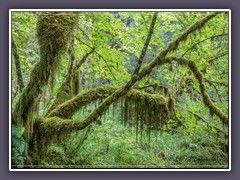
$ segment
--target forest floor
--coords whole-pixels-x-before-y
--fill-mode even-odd
[[[55,144],[49,147],[45,157],[41,163],[43,168],[228,168],[228,156],[219,149],[218,148],[203,146],[200,143],[192,142],[189,136],[185,136],[179,132],[169,133],[171,132],[152,133],[150,140],[150,142],[147,135],[143,133],[141,137],[136,138],[136,133],[133,128],[129,128],[122,125],[119,120],[120,118],[116,112],[114,117],[111,112],[104,116],[101,125],[95,125],[90,129],[72,134],[67,140],[59,144]],[[83,113],[81,112],[75,114],[74,118],[78,119],[83,117]]]

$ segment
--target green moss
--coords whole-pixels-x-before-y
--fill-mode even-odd
[[[58,117],[51,117],[53,118],[48,118],[44,119],[40,118],[37,118],[34,127],[34,138],[32,138],[31,146],[30,149],[32,153],[33,154],[44,155],[44,153],[49,146],[54,143],[60,143],[66,139],[72,132],[80,130],[86,128],[88,125],[86,123],[69,119],[62,119]]]
[[[53,56],[56,56],[63,52],[67,50],[72,32],[75,25],[78,17],[77,13],[71,12],[45,12],[41,13],[38,20],[37,29],[37,34],[38,40],[40,47],[44,49],[48,45],[50,49]]]
[[[47,117],[53,117],[55,116],[63,118],[71,118],[74,113],[86,105],[99,99],[103,99],[107,97],[113,93],[116,89],[117,88],[107,87],[97,87],[99,88],[92,89],[86,92],[84,92],[65,102],[61,104],[57,107],[51,112],[49,113]]]
[[[28,84],[20,96],[19,100],[17,101],[16,106],[13,113],[13,123],[25,126],[25,131],[24,136],[27,141],[30,139],[32,132],[34,121],[34,114],[37,114],[38,101],[43,89],[47,84],[50,76],[53,81],[58,63],[58,57],[66,50],[68,46],[68,42],[72,34],[73,29],[76,22],[77,18],[76,14],[72,13],[59,13],[53,12],[49,13],[45,12],[47,13],[42,13],[39,17],[37,25],[37,36],[40,47],[40,62],[37,63],[33,69],[30,76],[30,80]]]
[[[131,130],[131,127],[135,127],[137,139],[139,135],[141,139],[142,136],[142,132],[146,130],[146,134],[147,132],[149,139],[151,134],[153,130],[156,133],[166,123],[172,113],[175,106],[175,104],[173,99],[169,94],[169,97],[165,97],[164,95],[154,94],[145,93],[138,90],[130,90],[126,95],[121,98],[124,100],[124,108],[121,108],[121,114],[123,114],[124,120],[124,125],[130,128]]]
[[[50,73],[51,77],[51,84],[53,87],[54,80],[58,65],[58,57],[65,52],[68,48],[70,43],[70,39],[72,35],[73,28],[74,28],[77,21],[78,14],[71,12],[44,12],[42,13],[41,13],[38,19],[37,26],[37,34],[38,42],[42,51],[48,53],[48,58],[50,58],[52,62],[51,65]]]

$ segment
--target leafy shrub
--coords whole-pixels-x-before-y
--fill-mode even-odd
[[[24,163],[27,158],[27,144],[24,140],[22,136],[24,131],[24,128],[19,126],[12,126],[12,160],[12,164],[13,166],[18,168],[22,168],[24,167]]]

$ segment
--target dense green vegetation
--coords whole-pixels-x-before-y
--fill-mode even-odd
[[[12,168],[19,168],[228,168],[228,127],[229,123],[228,112],[228,16],[228,12],[12,12],[12,139]]]

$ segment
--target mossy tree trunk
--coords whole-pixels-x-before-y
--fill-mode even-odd
[[[28,84],[24,89],[17,102],[14,110],[12,116],[12,120],[13,124],[19,125],[25,128],[24,134],[24,138],[27,142],[30,140],[33,129],[34,122],[35,116],[38,113],[35,111],[38,104],[39,97],[42,93],[43,88],[48,84],[50,76],[53,82],[58,64],[59,56],[65,52],[68,48],[69,41],[72,34],[73,29],[77,20],[77,13],[72,13],[50,12],[52,13],[45,12],[40,15],[38,19],[37,30],[37,36],[40,47],[40,60],[34,67],[32,71],[30,76],[30,80]]]

